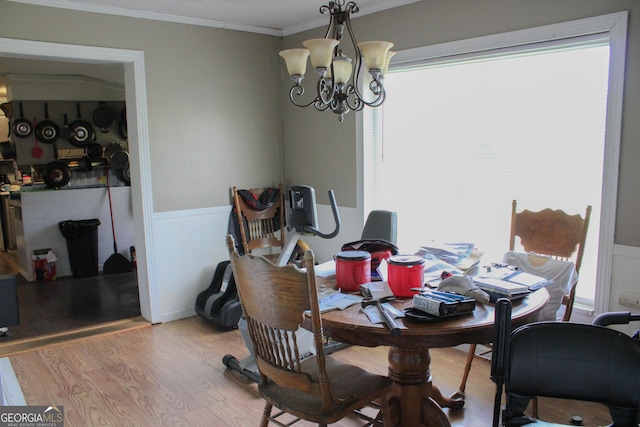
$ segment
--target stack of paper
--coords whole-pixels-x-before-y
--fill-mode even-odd
[[[465,271],[476,265],[482,256],[483,252],[477,249],[473,243],[443,243],[433,241],[426,245],[422,245],[417,253],[419,255],[429,254],[434,256],[444,262],[454,266],[459,269]]]
[[[470,255],[474,249],[474,245],[470,243],[442,243],[433,241],[426,245],[422,245],[419,252],[427,252],[432,254],[441,260],[450,264],[455,265],[462,260]]]

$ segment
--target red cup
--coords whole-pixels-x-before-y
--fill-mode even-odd
[[[421,256],[407,255],[397,255],[388,258],[388,283],[394,295],[398,297],[411,297],[419,292],[417,291],[412,291],[412,288],[422,288],[424,284],[424,267],[425,261]]]
[[[336,283],[339,289],[343,291],[359,291],[359,285],[371,282],[371,255],[365,251],[342,251],[335,256],[336,262]]]

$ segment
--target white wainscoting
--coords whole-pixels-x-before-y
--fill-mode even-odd
[[[230,206],[155,214],[153,227],[156,259],[155,261],[159,303],[162,323],[195,315],[194,305],[197,294],[208,287],[218,262],[229,259],[225,246]]]
[[[627,307],[618,304],[619,297],[622,292],[640,295],[640,247],[627,246],[623,245],[614,245],[613,252],[611,283],[611,287],[608,294],[609,298],[608,308],[604,311],[629,311],[633,313],[640,313],[640,308]],[[595,317],[601,313],[593,312],[593,308],[586,308],[577,304],[575,305],[571,320],[580,323],[592,323]],[[636,322],[635,324],[615,326],[612,327],[627,334],[632,334],[640,325]]]
[[[640,296],[640,247],[620,245],[614,245],[613,254],[611,286],[609,301],[609,311],[630,311],[633,313],[640,314],[640,308],[636,308],[623,306],[618,303],[619,297],[622,292],[634,294]],[[629,334],[633,333],[640,325],[637,323],[615,328]]]
[[[640,247],[627,246],[621,245],[614,245],[613,258],[612,281],[611,303],[610,308],[620,307],[617,303],[619,294],[622,291],[640,294]]]
[[[212,208],[154,214],[153,228],[156,258],[154,264],[157,270],[157,291],[161,322],[166,322],[196,315],[194,307],[196,296],[210,284],[213,274],[218,263],[229,259],[225,243],[231,206],[221,206]],[[355,209],[343,208],[339,210],[342,220],[342,227],[338,237],[329,240],[308,236],[302,237],[315,252],[318,263],[331,259],[343,243],[359,239],[362,220],[358,220]],[[336,229],[330,206],[318,206],[318,214],[319,230],[329,233]]]

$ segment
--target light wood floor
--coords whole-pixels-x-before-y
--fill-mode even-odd
[[[238,331],[219,332],[197,316],[187,319],[53,345],[11,356],[10,359],[28,405],[64,405],[67,427],[106,426],[148,427],[153,426],[230,426],[245,427],[258,425],[263,406],[255,385],[223,365],[222,358],[227,353],[241,359],[248,354]],[[491,425],[494,386],[489,377],[489,362],[476,359],[467,388],[467,401],[465,409],[447,412],[454,427],[486,427]],[[432,371],[434,380],[445,394],[456,391],[466,354],[456,349],[438,349],[432,351]],[[554,421],[567,422],[572,413],[582,413],[586,425],[603,425],[610,422],[603,408],[592,405],[579,406],[574,402],[560,404],[542,400],[540,413]],[[350,347],[336,352],[332,356],[363,366],[372,371],[386,374],[387,364],[386,348]],[[333,426],[349,427],[358,425],[358,421],[346,419]],[[310,423],[299,423],[301,427]]]

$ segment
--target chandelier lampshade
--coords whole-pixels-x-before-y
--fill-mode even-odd
[[[306,72],[307,60],[309,56],[309,49],[296,48],[298,49],[290,49],[281,51],[279,55],[284,58],[287,66],[287,70],[290,75],[299,75],[303,76]]]
[[[387,73],[388,69],[391,59],[395,54],[397,52],[389,51],[388,50],[386,57],[385,63],[381,71],[382,75],[384,75]]]
[[[394,44],[386,41],[373,41],[357,42],[351,26],[351,14],[360,11],[354,1],[337,0],[321,7],[319,12],[331,14],[330,20],[325,37],[307,40],[302,43],[306,49],[288,49],[280,52],[280,56],[285,60],[288,72],[294,83],[289,93],[290,100],[297,106],[302,107],[314,106],[318,111],[330,110],[339,115],[339,121],[343,120],[345,114],[352,110],[360,112],[365,106],[376,107],[384,102],[386,95],[383,80],[394,52],[390,51]],[[302,83],[306,70],[308,57],[317,75],[316,96],[309,101],[303,102],[299,100],[305,93]],[[346,30],[352,45],[351,49],[356,53],[353,60],[345,55],[340,45]],[[371,92],[366,97],[361,91],[361,71],[364,66],[372,77],[367,89]]]
[[[318,39],[311,39],[302,43],[309,50],[309,54],[313,67],[317,69],[322,68],[329,68],[332,62],[334,49],[339,44],[339,40],[331,39],[322,38]]]
[[[352,62],[350,58],[343,56],[333,58],[333,71],[334,69],[333,79],[336,85],[346,84],[349,80],[351,76],[352,72]]]
[[[393,45],[393,43],[382,41],[368,41],[358,43],[358,47],[360,48],[363,57],[365,61],[365,65],[369,70],[374,69],[380,70],[384,67],[387,58],[387,54]]]

